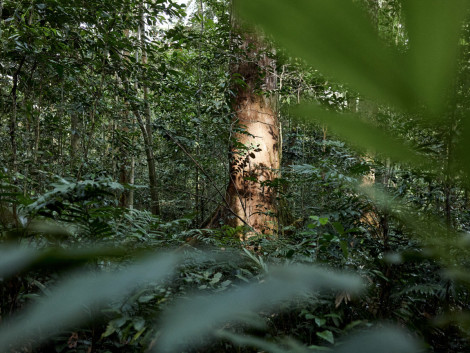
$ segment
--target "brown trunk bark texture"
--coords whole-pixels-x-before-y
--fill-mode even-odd
[[[231,214],[227,215],[226,223],[234,227],[246,224],[253,229],[247,236],[257,233],[272,234],[277,230],[277,192],[272,183],[277,177],[280,166],[280,158],[279,127],[276,109],[275,98],[272,92],[276,87],[275,67],[274,60],[270,59],[264,46],[255,36],[244,39],[242,46],[246,54],[245,58],[232,67],[233,77],[243,80],[243,84],[238,84],[236,88],[237,93],[233,103],[234,113],[233,121],[236,128],[234,143],[231,149],[230,174],[230,179],[226,194],[227,203],[231,209],[238,217]]]

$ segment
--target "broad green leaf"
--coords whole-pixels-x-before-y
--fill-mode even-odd
[[[319,218],[319,223],[322,225],[327,225],[329,223],[329,219],[326,217],[323,217]]]
[[[344,257],[348,259],[349,253],[348,245],[346,241],[342,240],[339,244],[342,251]]]
[[[360,278],[354,276],[336,273],[326,269],[299,265],[299,266],[282,267],[272,270],[266,280],[262,283],[249,284],[237,290],[209,296],[193,298],[189,300],[181,301],[167,312],[163,321],[160,339],[156,346],[156,351],[180,351],[186,344],[196,345],[195,340],[213,332],[216,327],[228,321],[244,321],[241,315],[246,313],[276,306],[281,302],[309,292],[325,289],[335,289],[356,292],[362,287]]]
[[[369,122],[351,113],[339,113],[326,110],[315,104],[304,104],[295,109],[296,114],[308,120],[319,122],[329,127],[333,133],[353,144],[355,146],[369,151],[369,152],[382,154],[387,156],[396,161],[405,162],[422,165],[428,163],[425,159],[403,144],[403,142],[390,136],[386,131],[375,126]]]
[[[20,313],[11,320],[4,321],[0,327],[0,351],[5,351],[30,341],[36,345],[62,330],[90,319],[93,311],[113,301],[118,300],[140,286],[161,281],[172,273],[179,258],[175,255],[159,255],[143,260],[119,272],[107,272],[95,273],[91,272],[71,275],[55,289],[50,296],[43,298]]]
[[[322,327],[326,322],[326,320],[322,318],[317,318],[316,316],[315,320],[315,324],[316,323],[318,327]]]
[[[345,232],[344,228],[342,224],[338,222],[333,222],[332,224],[336,231],[341,235],[343,235]]]
[[[404,57],[380,41],[366,14],[351,0],[295,0],[291,1],[255,0],[238,0],[238,7],[242,16],[253,23],[260,26],[277,41],[294,55],[303,58],[321,72],[349,85],[360,92],[372,98],[376,98],[383,102],[396,104],[401,107],[414,106],[418,97],[417,93],[409,79]]]
[[[324,330],[326,331],[317,332],[316,335],[321,338],[327,341],[332,344],[334,344],[334,337],[332,332],[328,330]]]

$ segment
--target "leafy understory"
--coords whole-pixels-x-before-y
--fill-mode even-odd
[[[258,0],[201,0],[189,2],[134,0],[92,1],[70,0],[0,0],[0,307],[0,352],[21,352],[294,352],[376,353],[467,352],[470,348],[468,250],[470,246],[469,177],[470,15],[468,1],[334,0],[299,0],[295,2]],[[269,123],[239,119],[239,103],[247,100],[263,114],[270,115]],[[278,170],[256,163],[267,150],[271,159],[283,157]],[[246,208],[251,204],[256,219],[268,220],[263,224],[250,224]],[[268,131],[271,142],[253,133]],[[232,188],[235,176],[242,187]]]

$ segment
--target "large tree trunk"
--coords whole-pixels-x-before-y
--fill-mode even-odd
[[[272,234],[277,230],[277,192],[273,184],[280,167],[279,134],[279,127],[274,94],[272,92],[276,87],[275,67],[274,61],[267,56],[265,46],[255,37],[246,37],[243,44],[247,57],[232,67],[232,73],[236,78],[240,78],[245,82],[236,88],[237,95],[233,103],[234,112],[233,121],[237,129],[234,135],[236,141],[231,150],[230,173],[230,180],[226,194],[227,203],[233,213],[227,215],[226,223],[234,227],[247,224],[257,233]]]

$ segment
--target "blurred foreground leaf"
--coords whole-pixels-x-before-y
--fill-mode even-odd
[[[352,292],[358,292],[362,286],[361,280],[356,276],[341,274],[322,268],[305,266],[278,267],[271,271],[267,279],[261,283],[250,284],[230,292],[208,296],[194,298],[180,302],[167,312],[162,324],[161,336],[157,344],[157,351],[179,351],[186,345],[194,346],[197,342],[195,340],[213,332],[216,327],[229,321],[243,321],[242,315],[249,312],[272,308],[282,302],[313,291],[334,289]]]
[[[465,174],[465,177],[463,181],[464,185],[468,188],[470,188],[470,152],[469,154],[470,148],[470,116],[466,116],[463,122],[462,130],[460,139],[459,144],[457,147],[456,155],[459,165],[457,165],[458,168],[462,168]]]
[[[270,342],[265,339],[260,338],[246,335],[240,335],[236,334],[226,331],[221,331],[216,332],[216,336],[230,341],[239,346],[246,346],[255,347],[267,352],[276,353],[284,353],[288,352],[303,353],[307,353],[312,351],[292,339],[284,339],[283,342],[287,349],[275,343]],[[330,349],[325,346],[325,351]]]
[[[325,74],[349,84],[354,88],[367,95],[389,103],[393,103],[403,107],[413,105],[416,98],[416,93],[409,81],[403,57],[396,51],[381,42],[365,13],[352,0],[301,0],[289,1],[255,0],[238,0],[238,7],[243,17],[261,27],[294,55],[302,58]]]
[[[423,352],[423,351],[418,342],[408,333],[402,330],[390,327],[390,328],[377,329],[369,332],[355,335],[345,341],[342,346],[333,351],[336,353],[412,353]]]
[[[258,348],[263,350],[267,352],[276,353],[285,353],[286,351],[281,347],[274,343],[268,342],[267,340],[251,336],[235,334],[227,331],[218,331],[216,334],[217,337],[229,340],[239,346],[249,346]]]
[[[10,246],[2,246],[0,249],[0,278],[3,279],[7,278],[13,275],[26,267],[29,267],[35,260],[37,258],[38,252],[32,249],[22,247]]]
[[[124,249],[114,248],[99,247],[79,249],[70,249],[66,250],[60,249],[49,249],[41,251],[25,247],[9,246],[0,246],[0,278],[6,279],[16,274],[22,273],[32,269],[38,269],[52,267],[64,269],[83,264],[92,260],[105,257],[121,257],[125,255],[129,255],[129,251]]]
[[[375,329],[368,332],[354,334],[342,342],[338,348],[321,347],[315,346],[314,351],[328,351],[334,353],[413,353],[424,352],[417,340],[411,337],[410,333],[393,327],[385,327],[387,328]],[[281,345],[264,340],[256,337],[239,335],[224,331],[219,331],[216,336],[227,339],[240,346],[246,346],[255,347],[271,353],[284,353],[288,352],[297,353],[301,353],[312,352],[312,347],[307,348],[292,340],[285,340],[285,344]],[[283,346],[287,346],[287,350]]]
[[[434,112],[440,112],[444,105],[445,99],[449,97],[449,92],[455,76],[457,67],[457,58],[459,53],[458,42],[463,20],[468,13],[470,2],[466,0],[453,0],[449,1],[429,0],[425,2],[414,0],[401,0],[402,6],[405,17],[405,24],[410,42],[407,54],[407,61],[410,82],[414,85],[416,91],[420,93],[421,102],[430,108]]]
[[[350,113],[340,113],[326,110],[315,104],[304,104],[294,109],[298,116],[327,125],[336,134],[356,146],[370,151],[388,156],[396,161],[405,162],[413,164],[423,165],[428,162],[410,148],[404,145],[403,142],[390,136],[387,132],[354,114]]]
[[[441,219],[438,219],[428,214],[422,214],[408,205],[402,200],[392,197],[378,188],[371,185],[356,186],[358,191],[368,196],[381,211],[386,213],[403,223],[412,233],[415,238],[426,248],[430,255],[436,259],[443,265],[451,269],[458,268],[468,260],[469,252],[469,247],[465,245],[467,239],[460,233],[448,228]]]
[[[72,275],[54,290],[51,295],[30,306],[11,320],[3,322],[0,328],[0,351],[3,352],[31,341],[35,345],[45,340],[53,335],[70,327],[91,319],[93,311],[113,301],[118,300],[140,286],[161,281],[172,273],[178,261],[178,257],[174,254],[153,256],[128,267],[120,272],[99,273],[91,272]]]
[[[400,108],[413,109],[424,103],[434,112],[439,112],[446,105],[447,93],[453,81],[455,73],[459,34],[462,22],[470,3],[463,0],[447,1],[431,0],[425,3],[415,0],[403,1],[403,5],[409,37],[409,51],[401,53],[381,41],[366,15],[353,0],[300,0],[288,1],[256,0],[238,0],[238,8],[245,19],[261,27],[294,55],[305,59],[317,69],[339,81],[346,83],[366,96]]]

